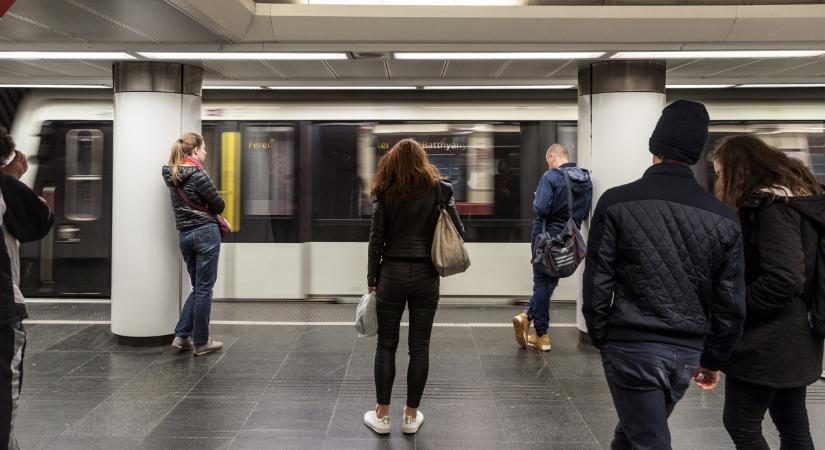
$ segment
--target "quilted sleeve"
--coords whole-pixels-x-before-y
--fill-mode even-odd
[[[617,248],[617,235],[614,223],[607,212],[609,204],[604,195],[598,204],[592,220],[583,283],[583,304],[582,311],[587,325],[588,333],[594,345],[600,347],[606,343],[607,322],[612,311],[612,304],[615,281],[615,268]]]
[[[745,297],[744,260],[741,233],[737,227],[737,232],[732,244],[729,244],[716,277],[713,281],[714,297],[709,305],[708,331],[700,364],[708,370],[719,370],[721,364],[729,358],[736,343],[742,335],[745,316]]]
[[[211,179],[204,171],[198,171],[193,174],[191,178],[198,193],[204,200],[210,211],[216,214],[221,214],[224,210],[225,206],[224,201]]]
[[[797,212],[781,204],[774,204],[763,209],[758,213],[757,242],[760,259],[760,275],[747,288],[747,306],[748,314],[766,315],[773,313],[782,308],[789,302],[803,293],[805,281],[805,273],[801,268],[805,268],[805,259],[801,235],[801,218]]]
[[[382,201],[375,201],[373,204],[373,210],[368,249],[368,270],[367,281],[368,287],[376,287],[378,284],[378,278],[385,241],[385,210]]]

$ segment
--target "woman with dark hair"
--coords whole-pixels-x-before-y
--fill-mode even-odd
[[[808,320],[808,293],[814,288],[816,251],[819,246],[817,228],[825,225],[825,198],[822,186],[803,163],[751,136],[731,136],[718,142],[712,157],[717,174],[716,195],[724,204],[738,212],[742,224],[745,255],[747,309],[743,335],[732,356],[722,367],[726,375],[724,424],[738,449],[770,449],[761,433],[765,411],[769,412],[779,432],[783,449],[813,449],[805,401],[807,386],[818,379],[822,371],[823,339],[814,333]]]
[[[443,179],[419,143],[411,139],[405,139],[396,144],[381,160],[370,191],[374,203],[369,244],[368,275],[367,279],[370,292],[377,290],[378,333],[374,372],[377,395],[377,408],[364,414],[364,423],[378,434],[388,434],[390,430],[389,407],[395,372],[395,359],[399,338],[399,327],[406,304],[409,308],[409,351],[410,359],[407,375],[407,401],[402,426],[403,433],[415,433],[423,422],[423,415],[418,408],[428,376],[430,336],[439,299],[440,280],[431,260],[431,249],[440,205],[445,205],[458,232],[464,237],[464,229],[455,208],[451,184]]]
[[[168,164],[162,167],[162,175],[168,187],[179,234],[179,247],[190,277],[192,290],[183,307],[171,346],[178,350],[192,350],[195,357],[220,350],[224,343],[209,338],[209,325],[214,285],[216,281],[221,241],[217,215],[223,212],[225,206],[224,201],[203,166],[207,155],[204,139],[197,133],[187,132],[173,143]]]

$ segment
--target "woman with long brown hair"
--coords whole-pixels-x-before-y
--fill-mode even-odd
[[[411,139],[405,139],[396,144],[381,160],[370,190],[371,198],[374,203],[370,235],[367,279],[370,292],[377,290],[378,333],[374,372],[377,395],[377,408],[364,414],[364,423],[378,434],[390,433],[389,407],[395,372],[395,359],[399,338],[399,327],[406,304],[409,308],[409,350],[410,360],[407,373],[407,401],[402,426],[404,433],[415,433],[423,422],[423,415],[418,408],[428,376],[430,335],[439,299],[440,280],[431,260],[431,250],[440,204],[445,206],[462,238],[465,232],[455,207],[451,184],[443,179],[435,166],[431,164],[421,144]]]
[[[179,236],[179,247],[189,273],[192,289],[183,307],[176,329],[172,347],[179,350],[191,350],[197,356],[220,350],[224,343],[209,338],[209,323],[211,312],[213,288],[216,281],[221,239],[217,215],[224,211],[224,201],[204,168],[207,152],[203,137],[196,133],[187,132],[173,143],[168,165],[163,166],[162,175],[169,190]]]
[[[739,214],[744,240],[747,309],[744,332],[731,357],[722,367],[726,375],[724,424],[738,449],[770,449],[761,433],[765,411],[769,412],[779,432],[783,449],[814,449],[805,403],[806,387],[818,379],[822,371],[823,339],[814,333],[808,320],[808,294],[813,287],[816,251],[819,245],[816,228],[825,224],[825,198],[822,187],[808,168],[801,162],[751,136],[733,136],[722,139],[717,145],[712,157],[717,174],[716,193],[720,200]]]

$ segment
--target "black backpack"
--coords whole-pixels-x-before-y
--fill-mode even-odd
[[[542,219],[542,232],[536,237],[535,254],[532,263],[541,271],[553,277],[565,278],[573,275],[586,256],[587,246],[573,217],[573,199],[571,183],[567,172],[562,170],[566,186],[568,211],[569,217],[564,229],[557,236],[552,236],[546,230],[546,220]]]

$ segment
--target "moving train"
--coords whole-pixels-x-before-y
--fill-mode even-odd
[[[575,158],[577,108],[576,99],[486,101],[448,100],[432,101],[218,100],[205,98],[202,107],[202,129],[209,151],[207,169],[227,201],[225,215],[236,231],[224,239],[215,299],[312,299],[360,295],[365,288],[366,246],[370,223],[369,185],[381,156],[399,140],[410,136],[422,142],[433,163],[453,182],[457,206],[465,223],[474,270],[442,280],[442,295],[483,301],[488,298],[522,298],[531,295],[529,244],[533,192],[544,167],[544,151],[550,143],[560,142],[572,149]],[[55,207],[55,227],[45,239],[21,248],[22,289],[27,297],[108,298],[111,282],[112,158],[117,156],[113,146],[111,93],[103,92],[47,90],[31,92],[20,106],[12,131],[20,149],[30,156],[30,170],[23,179]],[[705,100],[712,118],[708,149],[723,135],[752,133],[805,162],[825,181],[825,103],[814,101]],[[578,289],[578,278],[564,279],[554,299],[574,299]],[[696,167],[697,178],[710,187],[714,171],[701,164]],[[146,153],[164,165],[168,148]]]

